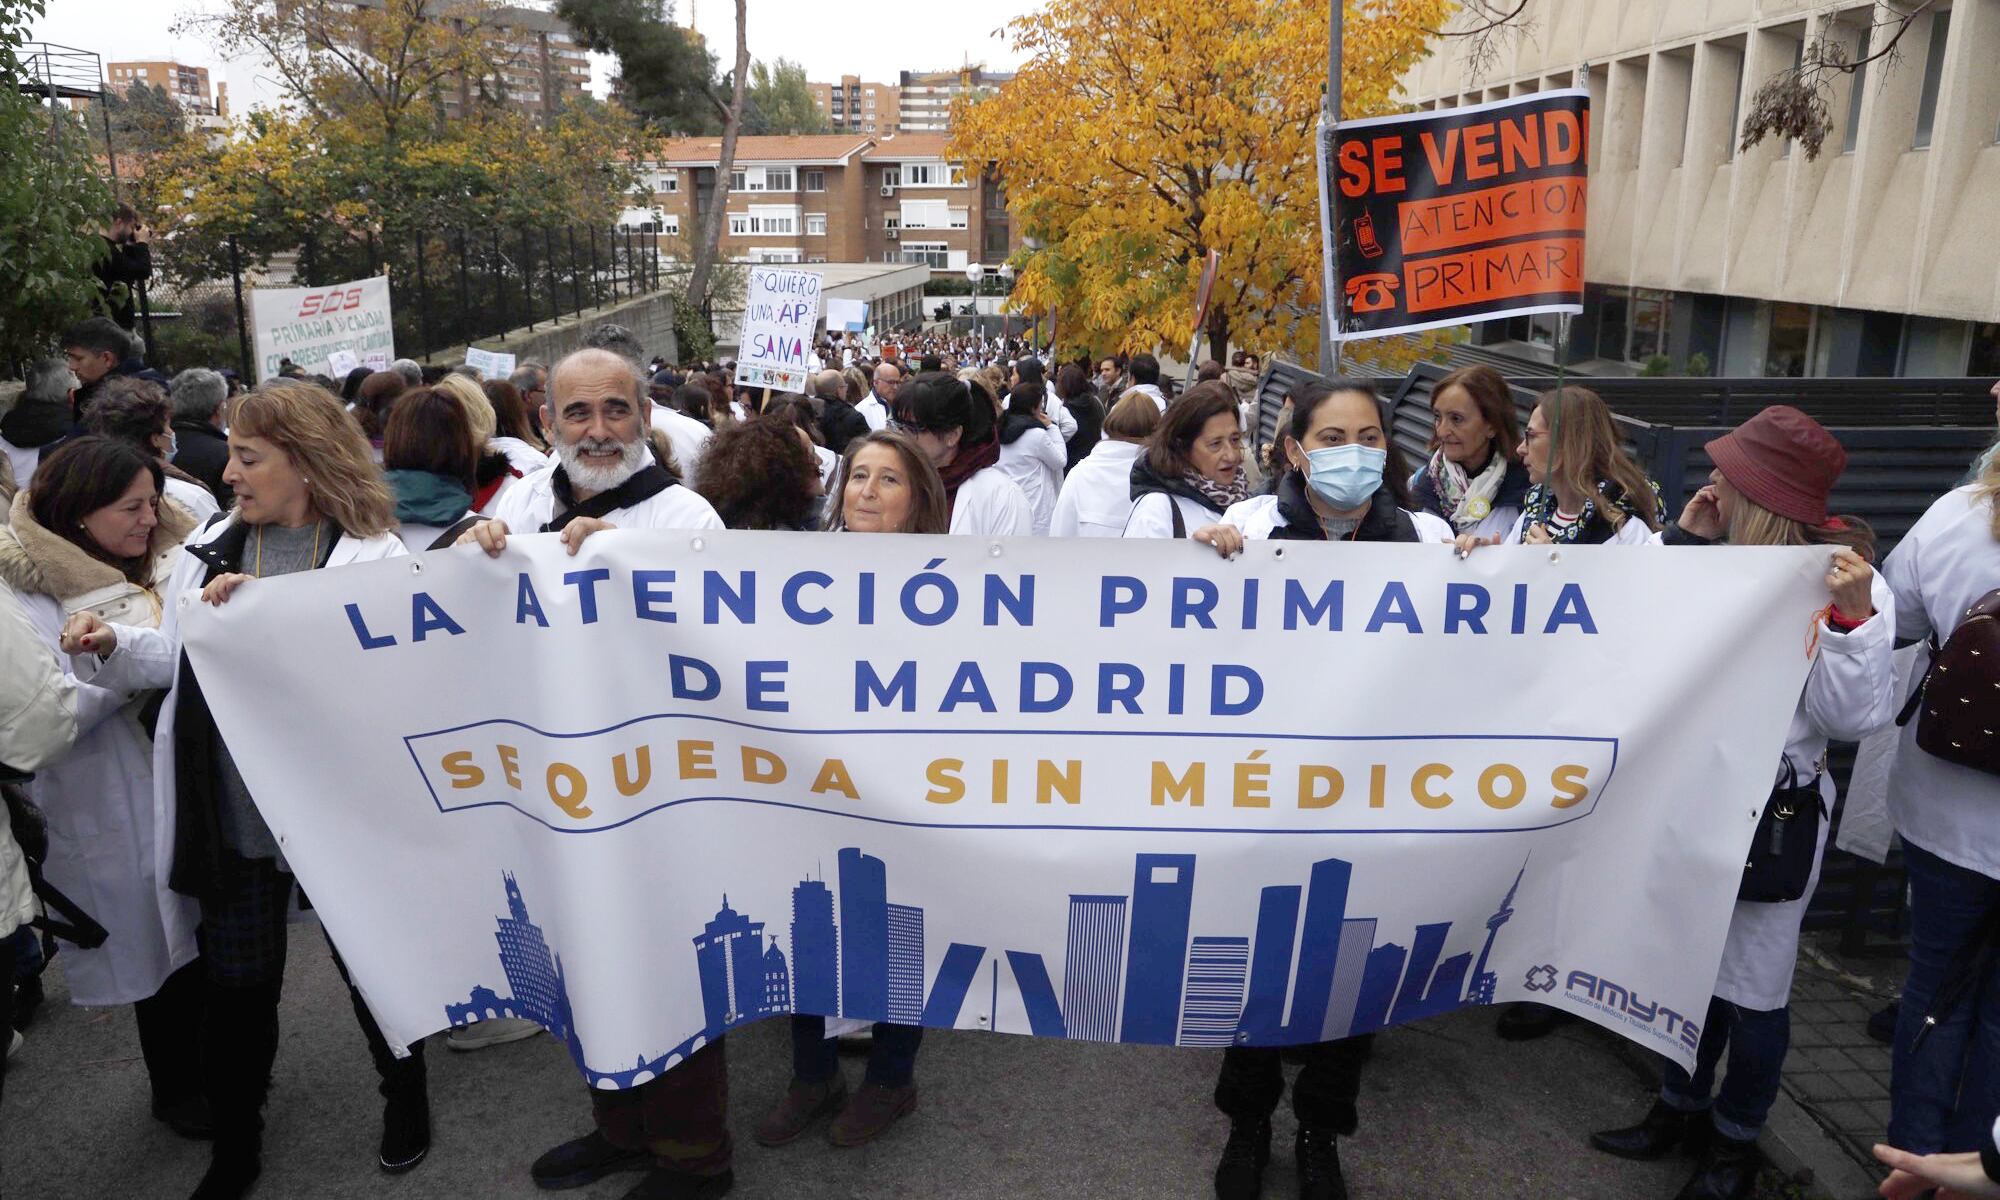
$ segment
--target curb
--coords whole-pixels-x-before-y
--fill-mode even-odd
[[[1848,1150],[1826,1130],[1784,1089],[1775,1101],[1758,1146],[1770,1164],[1815,1200],[1858,1200],[1876,1196],[1879,1176],[1856,1162]]]

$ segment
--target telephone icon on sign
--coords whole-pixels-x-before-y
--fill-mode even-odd
[[[1396,275],[1385,273],[1372,273],[1353,277],[1346,282],[1345,291],[1350,303],[1351,311],[1357,314],[1376,312],[1395,308],[1393,293],[1401,285]]]

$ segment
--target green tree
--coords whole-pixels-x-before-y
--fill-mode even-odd
[[[71,115],[37,102],[22,86],[34,76],[19,50],[28,39],[30,21],[43,15],[44,0],[0,0],[0,161],[8,165],[0,174],[0,364],[15,364],[47,353],[60,328],[90,313],[97,293],[92,268],[107,250],[98,232],[108,215],[113,197],[98,169],[92,149]]]
[[[79,116],[99,153],[105,152],[106,115],[109,115],[110,134],[109,157],[123,160],[127,155],[146,156],[166,151],[187,133],[188,125],[185,110],[164,88],[137,82],[124,92],[107,92],[103,99],[89,103]]]
[[[727,115],[717,78],[717,62],[704,43],[671,21],[672,8],[662,0],[558,0],[555,11],[590,50],[616,56],[620,66],[613,90],[618,102],[663,134],[712,135],[720,132]]]
[[[759,61],[752,68],[743,119],[743,132],[752,135],[804,135],[830,132],[830,123],[814,101],[803,64],[780,58],[770,65]]]

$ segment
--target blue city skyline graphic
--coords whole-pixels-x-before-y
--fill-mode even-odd
[[[956,1025],[983,967],[993,964],[985,1028],[999,1029],[999,963],[1004,959],[1026,1016],[1027,1032],[1047,1038],[1188,1046],[1281,1045],[1337,1040],[1473,1005],[1492,1005],[1499,981],[1489,964],[1527,870],[1525,861],[1490,918],[1480,950],[1445,956],[1451,921],[1415,924],[1409,943],[1377,942],[1380,920],[1348,911],[1353,864],[1336,857],[1312,862],[1305,882],[1261,886],[1253,930],[1198,930],[1193,923],[1197,854],[1137,853],[1126,894],[1072,893],[1059,978],[1039,952],[948,941],[935,974],[926,981],[926,909],[892,901],[887,864],[856,846],[837,853],[834,885],[808,876],[791,888],[791,910],[782,935],[730,905],[729,897],[691,940],[702,1006],[702,1028],[673,1048],[625,1067],[591,1064],[574,1024],[561,957],[534,923],[513,872],[502,873],[508,913],[496,919],[500,967],[512,995],[480,984],[465,1003],[445,1005],[452,1025],[504,1015],[536,1021],[564,1044],[592,1087],[630,1087],[660,1075],[714,1038],[742,1025],[793,1012],[948,1028]]]

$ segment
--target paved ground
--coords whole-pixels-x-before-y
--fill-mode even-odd
[[[878,1145],[842,1153],[811,1137],[779,1152],[739,1142],[735,1197],[770,1197],[1203,1197],[1225,1124],[1208,1103],[1219,1052],[1049,1042],[1003,1035],[931,1033],[919,1062],[920,1110]],[[1609,1035],[1575,1022],[1536,1044],[1508,1045],[1491,1036],[1491,1014],[1473,1011],[1384,1034],[1364,1085],[1362,1134],[1341,1144],[1355,1198],[1668,1198],[1684,1180],[1686,1163],[1626,1164],[1588,1151],[1584,1131],[1642,1114],[1653,1091],[1643,1058]],[[294,926],[281,1051],[269,1116],[267,1167],[259,1198],[535,1197],[526,1167],[543,1149],[587,1128],[587,1105],[565,1056],[546,1037],[467,1055],[437,1050],[430,1060],[436,1139],[431,1158],[407,1176],[384,1178],[372,1161],[380,1116],[371,1068],[323,942],[310,926]],[[51,970],[48,1003],[11,1071],[0,1111],[0,1196],[29,1199],[184,1197],[206,1162],[205,1146],[179,1140],[151,1120],[131,1012],[71,1008],[58,970]],[[787,1038],[778,1022],[730,1035],[733,1127],[745,1132],[787,1080]],[[1279,1113],[1280,1147],[1265,1192],[1274,1197],[1294,1196],[1288,1112]],[[621,1195],[632,1177],[569,1194],[598,1200]],[[1761,1196],[1806,1195],[1769,1172]]]
[[[1785,1092],[1858,1163],[1875,1170],[1869,1147],[1885,1139],[1889,1115],[1890,1047],[1867,1036],[1867,1017],[1899,996],[1906,964],[1902,958],[1843,959],[1834,951],[1837,938],[1827,935],[1806,938],[1793,988],[1792,1047],[1786,1063]]]

